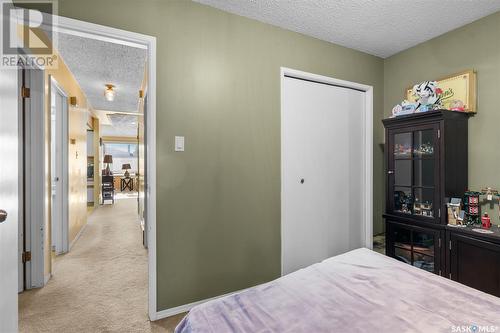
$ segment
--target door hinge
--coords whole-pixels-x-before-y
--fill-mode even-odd
[[[439,238],[438,241],[438,247],[441,248],[441,238]]]
[[[449,250],[453,249],[452,248],[452,243],[450,239],[449,244]]]
[[[21,94],[22,98],[30,98],[30,88],[25,87],[23,86],[21,90]]]
[[[441,218],[441,210],[439,207],[438,212],[438,217]]]
[[[437,132],[438,140],[440,138],[441,134],[440,133],[440,129],[438,129]]]
[[[22,262],[25,263],[29,261],[31,261],[31,252],[29,251],[25,252],[23,252],[22,257]]]

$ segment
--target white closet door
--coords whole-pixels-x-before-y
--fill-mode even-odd
[[[282,161],[283,165],[282,222],[282,241],[283,275],[333,256],[362,246],[364,238],[364,227],[362,219],[361,204],[362,196],[363,136],[364,92],[320,83],[285,77],[283,88],[283,142]]]
[[[18,220],[19,214],[18,158],[19,148],[18,119],[18,107],[17,92],[18,86],[17,71],[10,69],[1,69],[0,74],[0,112],[1,116],[0,127],[0,154],[2,158],[0,165],[0,207],[2,211],[0,215],[0,332],[16,332],[18,327],[18,264],[17,260],[18,244]]]

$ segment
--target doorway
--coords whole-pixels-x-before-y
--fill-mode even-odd
[[[144,196],[145,215],[147,219],[148,247],[148,286],[149,290],[148,313],[151,320],[157,319],[156,289],[156,190],[155,182],[156,154],[155,140],[156,136],[155,116],[156,108],[156,38],[144,35],[60,17],[54,21],[54,30],[102,41],[110,41],[124,45],[132,45],[143,48],[147,53],[147,62],[148,90],[149,102],[145,111],[148,115],[144,133],[147,144],[144,148],[147,152],[147,169],[143,172],[149,175]],[[15,258],[17,258],[17,251],[12,251],[18,245],[18,218],[21,214],[14,206],[5,204],[2,208],[8,210],[9,216],[7,222],[1,225],[2,239],[13,240],[4,244],[10,246],[11,251],[3,251],[1,255],[2,281],[0,289],[2,296],[0,319],[0,326],[2,331],[16,331],[18,314],[17,301],[19,268]],[[21,91],[10,90],[4,89],[2,93],[2,105],[12,109],[8,103],[21,100]],[[19,198],[16,194],[22,195],[22,184],[16,182],[15,186],[6,188],[5,197],[16,197],[15,203],[17,208]],[[41,202],[50,202],[51,190],[37,197]],[[13,82],[17,84],[17,78],[5,75],[2,70],[2,77],[5,84]],[[16,156],[19,147],[10,140],[12,156]],[[11,172],[11,168],[2,168],[2,176],[9,172],[9,177],[18,173]],[[47,185],[50,189],[57,174],[54,174],[54,180],[51,174]],[[44,171],[44,163],[40,163],[37,168],[40,172]],[[50,230],[44,229],[43,232],[52,234]],[[11,165],[17,170],[17,162]],[[1,146],[5,153],[8,147]],[[51,242],[43,246],[52,246]],[[44,219],[45,214],[38,217]],[[41,108],[46,107],[42,102]],[[41,126],[44,121],[37,123]],[[5,133],[12,133],[5,129]],[[26,190],[24,194],[31,194]]]
[[[282,262],[282,274],[286,274],[333,256],[361,247],[370,247],[372,243],[371,228],[371,173],[372,127],[371,87],[283,68],[282,73]]]
[[[67,144],[68,130],[68,96],[54,78],[50,78],[50,104],[51,126],[50,140],[51,174],[51,230],[52,248],[56,255],[68,252],[68,148]]]

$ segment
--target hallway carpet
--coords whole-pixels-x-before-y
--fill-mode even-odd
[[[52,278],[44,288],[27,291],[19,295],[19,332],[171,332],[182,318],[182,315],[155,322],[150,322],[147,315],[148,287],[148,278],[147,251],[143,248],[140,225],[137,219],[137,199],[116,200],[114,205],[105,205],[98,208],[89,216],[88,223],[78,240],[68,254],[58,256],[55,260]]]

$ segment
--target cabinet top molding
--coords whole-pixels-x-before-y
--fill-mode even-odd
[[[383,119],[382,121],[385,126],[402,123],[402,122],[406,122],[409,120],[444,119],[466,119],[472,116],[472,113],[453,111],[441,109],[441,110],[430,111],[417,113],[390,118]]]

